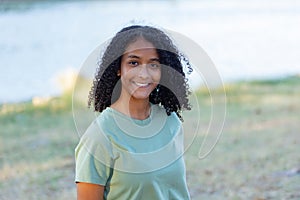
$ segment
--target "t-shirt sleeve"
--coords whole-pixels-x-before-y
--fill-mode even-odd
[[[111,171],[112,167],[112,160],[113,162],[112,155],[109,141],[101,132],[101,130],[96,122],[93,122],[81,138],[80,141],[75,150],[76,168],[75,178],[75,182],[83,182],[97,184],[102,185],[106,185],[107,182],[110,176]]]

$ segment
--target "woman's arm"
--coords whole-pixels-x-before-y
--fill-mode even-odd
[[[77,200],[103,200],[104,190],[104,186],[99,185],[95,184],[80,182],[78,182],[77,185]]]

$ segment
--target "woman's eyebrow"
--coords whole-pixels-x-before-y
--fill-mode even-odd
[[[128,58],[131,58],[140,59],[140,57],[135,55],[128,55]]]
[[[159,58],[151,58],[150,61],[159,62],[160,62]]]
[[[140,57],[136,55],[129,55],[126,57],[136,59],[140,59]],[[159,62],[160,61],[159,58],[155,57],[148,59],[151,61]]]

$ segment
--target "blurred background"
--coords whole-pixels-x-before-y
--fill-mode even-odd
[[[299,59],[300,51],[300,2],[296,0],[256,0],[252,1],[232,0],[204,0],[198,1],[194,0],[132,1],[74,1],[70,0],[60,1],[2,1],[0,3],[0,96],[0,103],[25,101],[35,96],[48,96],[57,95],[61,92],[56,78],[63,74],[78,70],[91,51],[111,37],[124,26],[137,22],[153,25],[181,33],[198,43],[207,53],[215,64],[224,81],[274,78],[300,73]]]
[[[239,200],[300,199],[300,139],[299,135],[300,95],[300,0],[254,0],[250,1],[236,0],[163,0],[145,1],[131,0],[127,1],[115,0],[84,1],[76,0],[0,0],[0,200],[23,199],[37,200],[76,199],[74,150],[79,140],[79,127],[90,123],[95,117],[94,112],[87,112],[86,105],[79,104],[72,113],[72,89],[78,73],[87,58],[95,48],[109,39],[123,27],[134,23],[152,25],[180,33],[191,39],[201,46],[214,63],[224,83],[223,87],[215,88],[211,92],[201,85],[193,91],[193,97],[201,112],[193,110],[184,116],[185,138],[192,142],[185,154],[188,184],[192,199],[230,199]],[[209,155],[199,159],[203,141],[218,142]],[[81,88],[86,92],[87,83],[77,78],[77,95],[81,97]],[[215,122],[219,123],[223,127],[216,126]]]

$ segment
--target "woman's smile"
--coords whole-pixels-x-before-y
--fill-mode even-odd
[[[148,86],[151,84],[149,83],[145,83],[133,82],[135,84],[140,87],[144,87],[143,88]]]

